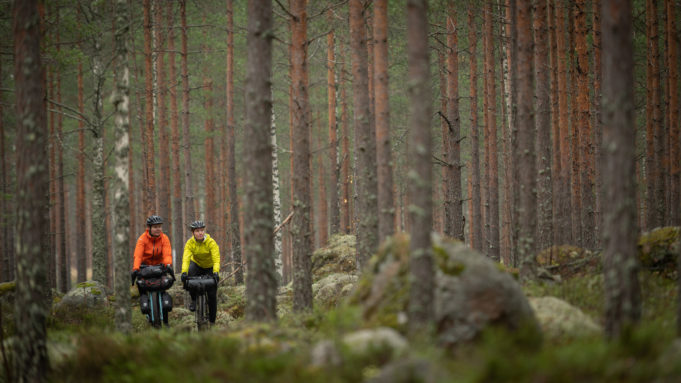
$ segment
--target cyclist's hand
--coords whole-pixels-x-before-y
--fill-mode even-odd
[[[181,281],[184,283],[186,283],[187,279],[187,273],[185,272],[184,271],[181,275]]]
[[[135,283],[135,281],[138,275],[138,270],[133,270],[131,273],[131,285],[134,285]]]
[[[220,279],[218,271],[217,273],[216,271],[213,275],[214,280],[215,278],[216,284],[219,283],[219,279]]]

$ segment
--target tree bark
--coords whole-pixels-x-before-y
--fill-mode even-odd
[[[576,47],[576,25],[575,5],[574,1],[569,1],[567,5],[568,29],[568,45],[571,50],[567,56],[570,66],[568,71],[569,75],[570,109],[569,124],[571,173],[570,177],[571,181],[571,204],[573,244],[580,247],[584,245],[582,228],[583,202],[581,178],[582,168],[580,148],[583,140],[580,135],[579,126],[579,120],[578,85],[577,54],[572,47]]]
[[[115,89],[112,97],[112,101],[115,111],[114,119],[115,131],[115,177],[112,183],[114,187],[115,243],[115,266],[116,324],[118,331],[126,333],[132,331],[129,297],[128,273],[131,269],[131,260],[129,248],[129,213],[129,182],[128,167],[129,135],[129,79],[128,58],[129,26],[127,2],[123,0],[117,0],[115,7],[115,15],[117,28],[115,32],[115,60],[116,68]]]
[[[220,230],[219,224],[216,217],[216,211],[215,207],[217,202],[215,186],[217,180],[216,176],[215,167],[216,160],[215,156],[214,133],[213,106],[213,88],[212,79],[204,77],[203,87],[204,93],[204,108],[206,115],[204,122],[205,140],[204,138],[205,161],[205,176],[204,183],[205,193],[204,217],[214,229],[214,231]]]
[[[518,133],[517,148],[514,152],[519,171],[519,203],[517,215],[518,219],[519,233],[516,253],[520,262],[520,274],[523,279],[533,279],[536,271],[536,262],[534,257],[536,253],[536,228],[537,212],[536,208],[537,200],[537,188],[535,146],[535,135],[533,77],[533,60],[534,50],[532,32],[532,0],[519,0],[517,4],[517,20],[518,36],[517,47],[518,67],[517,71],[518,103]]]
[[[589,57],[587,47],[587,33],[586,19],[587,7],[586,0],[579,0],[575,2],[576,9],[575,22],[576,48],[577,58],[576,62],[577,88],[577,93],[576,97],[578,110],[577,129],[575,129],[579,138],[580,160],[580,181],[581,185],[582,229],[583,246],[588,249],[595,249],[596,241],[593,228],[596,226],[595,215],[594,192],[594,161],[593,134],[591,122],[591,104],[589,100]]]
[[[481,207],[481,202],[479,152],[478,100],[477,53],[477,26],[475,22],[475,14],[472,7],[468,10],[469,35],[470,69],[470,86],[471,132],[472,184],[472,198],[473,214],[470,218],[471,229],[473,233],[471,247],[483,252],[482,216]]]
[[[351,181],[350,176],[349,133],[347,103],[345,79],[345,59],[341,63],[340,77],[341,99],[341,128],[342,146],[340,164],[341,162],[341,196],[340,200],[341,208],[341,229],[343,233],[348,234],[352,233],[352,224],[350,204],[350,185]],[[344,53],[342,43],[339,52]]]
[[[513,224],[513,166],[511,156],[511,140],[513,105],[511,101],[511,70],[510,66],[511,58],[511,43],[509,40],[511,36],[511,8],[509,0],[499,0],[499,7],[502,9],[503,21],[500,25],[501,44],[500,49],[501,65],[502,69],[500,87],[503,93],[502,110],[502,162],[504,166],[503,175],[503,196],[500,229],[500,259],[506,265],[512,265],[512,255],[513,247],[512,242]]]
[[[573,238],[570,193],[570,154],[569,119],[567,77],[567,51],[568,49],[566,41],[566,18],[565,5],[564,1],[556,0],[556,30],[558,83],[557,81],[558,96],[559,132],[561,152],[561,172],[560,177],[562,186],[556,197],[557,197],[560,208],[561,226],[555,229],[562,234],[561,239],[559,243],[571,243]]]
[[[9,239],[10,237],[8,232],[9,226],[9,203],[7,203],[5,198],[0,198],[0,248],[2,251],[0,258],[0,281],[5,282],[10,280],[9,253]],[[8,154],[5,150],[5,131],[3,103],[3,97],[0,93],[0,168],[1,172],[0,181],[0,193],[4,196],[9,195],[8,191],[9,187],[9,178],[7,170],[7,160]],[[0,76],[0,88],[4,85],[2,76]],[[0,73],[2,73],[2,60],[0,60]]]
[[[561,231],[563,227],[563,217],[561,213],[561,205],[562,181],[561,176],[562,172],[561,153],[565,149],[561,147],[559,116],[559,104],[558,73],[559,59],[557,45],[557,30],[556,7],[556,0],[549,0],[549,14],[548,19],[549,23],[550,49],[551,81],[550,84],[551,105],[550,116],[551,114],[552,148],[552,219],[553,235],[552,240],[554,246],[560,245],[563,237]]]
[[[270,134],[272,149],[272,179],[273,199],[274,227],[276,228],[280,226],[282,222],[280,190],[280,183],[277,139],[274,108],[272,108]],[[282,231],[278,230],[274,235],[274,263],[277,274],[277,279],[280,283],[283,282],[283,264],[282,255],[283,251],[282,244]]]
[[[487,125],[486,130],[489,137],[485,138],[486,144],[486,163],[488,164],[487,185],[487,189],[489,205],[488,214],[486,217],[486,221],[489,227],[489,246],[487,254],[491,259],[498,262],[500,260],[499,245],[499,196],[498,173],[498,155],[496,113],[496,96],[495,73],[494,39],[492,13],[493,13],[491,0],[485,3],[485,33],[487,42],[486,47],[485,58],[487,62],[486,69],[486,83],[487,83],[485,95],[488,99],[487,104]]]
[[[189,112],[189,104],[190,98],[188,67],[187,34],[186,5],[186,0],[180,0],[180,6],[181,28],[182,32],[181,39],[182,40],[181,47],[181,73],[183,89],[183,95],[182,102],[183,106],[182,123],[182,149],[184,160],[184,176],[185,198],[185,217],[187,223],[197,219],[194,204],[194,195],[193,191],[194,185],[192,181],[192,173],[190,145]]]
[[[638,271],[636,243],[637,233],[635,218],[635,142],[633,77],[632,11],[630,0],[603,0],[601,9],[602,25],[603,95],[603,121],[604,177],[605,197],[604,201],[605,221],[604,275],[605,301],[605,332],[608,337],[613,338],[620,336],[631,326],[639,322],[641,314],[641,303],[640,288],[637,277]]]
[[[464,223],[462,207],[461,173],[460,154],[460,123],[459,100],[458,71],[458,31],[456,5],[451,1],[448,6],[447,29],[447,44],[448,48],[447,63],[447,113],[449,122],[447,138],[443,137],[443,143],[446,147],[446,171],[447,175],[445,183],[445,233],[454,238],[464,241]]]
[[[296,312],[306,311],[312,309],[312,300],[311,257],[313,249],[312,241],[313,237],[311,227],[311,198],[310,181],[311,177],[310,162],[310,118],[308,94],[307,43],[307,23],[306,0],[291,0],[291,41],[292,45],[291,56],[292,108],[292,163],[293,215],[291,225],[293,244],[293,307]]]
[[[164,218],[164,229],[174,240],[173,229],[174,223],[172,217],[171,202],[172,204],[171,183],[171,176],[170,169],[171,165],[167,107],[168,91],[168,80],[166,74],[165,54],[166,50],[167,33],[164,29],[168,26],[164,21],[164,10],[162,2],[158,2],[155,7],[155,23],[154,28],[157,38],[154,50],[156,54],[157,80],[157,88],[159,152],[159,171],[158,194],[158,214]],[[170,77],[170,81],[174,81],[174,77]]]
[[[245,147],[249,148],[246,160],[249,166],[245,167],[244,183],[245,195],[245,216],[249,217],[245,232],[245,255],[249,261],[246,288],[247,305],[246,310],[246,318],[255,321],[269,321],[276,320],[276,299],[277,281],[272,256],[273,252],[272,185],[271,162],[272,150],[269,134],[272,103],[271,96],[272,52],[272,4],[270,0],[248,0],[248,12],[246,94],[246,133]]]
[[[235,151],[236,144],[235,137],[234,96],[234,43],[233,4],[232,0],[228,0],[227,5],[228,9],[227,14],[228,41],[227,48],[227,83],[226,87],[227,91],[227,149],[228,185],[228,198],[230,202],[228,221],[229,221],[229,233],[231,248],[231,258],[232,264],[235,269],[234,279],[236,284],[244,284],[244,277],[241,250],[241,243],[239,215],[239,207],[237,191],[237,181]]]
[[[537,251],[550,247],[553,235],[552,200],[551,146],[550,93],[549,34],[547,26],[547,1],[541,0],[535,3],[533,24],[535,45],[534,65],[536,108],[536,127],[537,178],[538,225],[537,236]]]
[[[49,289],[46,283],[49,248],[43,238],[49,231],[49,199],[48,138],[44,80],[44,71],[40,57],[41,25],[37,1],[29,0],[15,3],[13,12],[15,104],[17,127],[16,149],[17,155],[16,213],[17,213],[15,242],[17,259],[15,309],[16,332],[22,335],[15,339],[13,354],[17,382],[45,382],[50,370],[46,344],[47,340],[46,322],[49,311],[50,296],[44,296]]]
[[[667,45],[666,66],[668,69],[667,88],[669,92],[669,105],[667,109],[669,125],[669,144],[670,184],[668,189],[669,201],[667,205],[669,209],[668,213],[669,217],[668,223],[672,225],[677,225],[681,224],[681,154],[680,146],[681,130],[681,122],[679,119],[679,82],[678,53],[679,36],[676,26],[676,8],[679,6],[671,0],[665,0],[665,4],[667,17],[666,29]]]
[[[86,236],[87,228],[85,210],[85,125],[83,121],[79,119],[78,128],[78,166],[76,204],[76,236],[77,282],[84,282],[87,278]],[[78,86],[78,106],[80,114],[84,114],[83,76],[82,69],[82,62],[78,61],[78,76],[77,80]]]
[[[144,15],[144,43],[145,65],[145,127],[144,131],[145,159],[144,163],[146,168],[145,172],[144,207],[147,216],[154,214],[158,214],[156,210],[155,158],[154,149],[154,124],[155,126],[153,103],[154,96],[152,66],[152,39],[151,32],[152,28],[151,15],[151,0],[143,0]]]
[[[378,247],[377,191],[376,148],[376,137],[371,128],[371,122],[370,99],[368,89],[368,66],[366,45],[367,41],[366,30],[364,23],[365,17],[364,12],[366,8],[363,0],[349,0],[350,35],[352,58],[353,90],[353,114],[354,136],[356,150],[356,176],[355,180],[357,200],[356,212],[358,225],[356,229],[357,237],[356,253],[358,269],[363,270],[367,265],[369,259]]]
[[[386,238],[394,233],[394,198],[392,193],[393,187],[391,146],[390,131],[389,87],[388,68],[388,27],[387,0],[376,0],[374,4],[373,31],[374,35],[373,50],[375,108],[374,112],[376,136],[377,175],[378,197],[378,239],[379,243],[383,242]]]
[[[601,46],[600,5],[600,0],[592,0],[593,28],[593,56],[594,60],[593,71],[593,91],[595,96],[592,99],[592,114],[594,137],[593,136],[594,160],[595,198],[595,226],[594,233],[596,240],[596,248],[602,248],[603,211],[602,208],[603,195],[602,184],[602,165],[603,161],[601,148],[602,144],[601,102],[601,80],[602,76],[601,67]]]
[[[409,275],[410,289],[408,315],[410,333],[417,333],[428,328],[434,317],[434,267],[431,242],[432,214],[432,206],[431,123],[431,102],[429,78],[428,31],[427,12],[427,0],[407,0],[407,45],[409,86],[407,90],[410,108],[409,119],[409,156],[410,160],[409,175],[410,220],[412,224],[410,248],[410,270]]]
[[[338,108],[337,95],[339,90],[337,85],[336,76],[335,32],[332,28],[327,35],[327,82],[328,116],[329,142],[330,145],[329,158],[330,179],[329,183],[333,191],[329,194],[330,230],[331,235],[336,234],[341,232],[340,217],[339,191],[342,189],[339,184],[340,165],[338,138],[338,124],[337,120]]]

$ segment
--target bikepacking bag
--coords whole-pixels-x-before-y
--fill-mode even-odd
[[[144,294],[140,296],[140,307],[142,314],[149,314],[151,310],[151,303],[148,295]]]
[[[189,279],[187,282],[187,289],[194,292],[201,293],[215,287],[216,285],[215,279],[211,278],[201,278]]]
[[[173,306],[172,302],[172,298],[171,295],[166,292],[163,292],[161,297],[163,309],[166,313],[172,311]]]
[[[139,277],[144,279],[153,278],[159,277],[163,275],[163,271],[161,267],[157,266],[149,266],[147,267],[143,267],[139,269]]]
[[[149,290],[153,291],[156,290],[166,290],[170,288],[174,283],[174,279],[169,276],[165,275],[164,276],[153,278],[142,278],[137,280],[137,284],[140,291],[145,291]]]

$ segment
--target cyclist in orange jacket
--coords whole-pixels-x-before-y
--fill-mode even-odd
[[[133,285],[139,271],[140,265],[157,265],[161,264],[170,269],[172,262],[172,252],[170,240],[162,231],[163,219],[157,215],[152,215],[147,219],[146,224],[149,228],[138,238],[134,253],[134,262],[131,277]]]

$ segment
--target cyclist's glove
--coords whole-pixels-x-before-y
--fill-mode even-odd
[[[215,272],[213,275],[214,280],[215,278],[216,284],[219,283],[219,279],[220,279],[219,273]]]
[[[138,270],[133,270],[131,273],[131,285],[134,285],[135,283],[135,281],[138,275]]]

